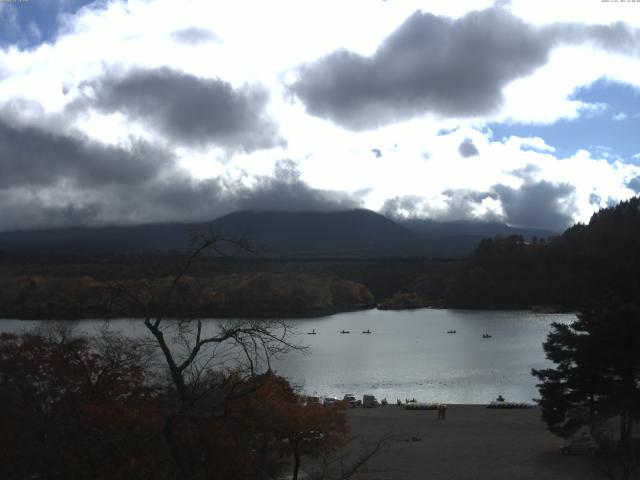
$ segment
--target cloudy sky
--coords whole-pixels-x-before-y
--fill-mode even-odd
[[[640,193],[640,2],[591,0],[538,0],[484,1],[480,0],[248,1],[221,2],[176,0],[20,0],[0,3],[0,229],[204,220],[241,209],[326,210],[362,207],[399,217],[496,220],[514,225],[559,230],[577,221],[587,221],[594,211]]]

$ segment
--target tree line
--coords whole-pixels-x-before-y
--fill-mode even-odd
[[[520,236],[498,237],[481,241],[477,248],[464,262],[451,284],[447,294],[447,304],[466,308],[529,308],[538,306],[569,310],[580,308],[592,301],[594,297],[603,297],[612,293],[628,298],[633,297],[640,287],[640,199],[636,197],[615,206],[604,209],[594,214],[587,225],[577,224],[555,238],[526,241]]]
[[[315,458],[320,466],[316,478],[348,479],[379,449],[384,439],[347,461],[343,455],[332,456],[347,440],[348,429],[343,402],[326,408],[303,397],[288,381],[270,369],[271,359],[293,350],[303,350],[289,322],[277,320],[225,320],[208,326],[198,317],[168,321],[166,314],[172,305],[185,301],[184,281],[200,254],[226,240],[214,237],[203,240],[163,289],[132,288],[126,281],[115,287],[120,297],[136,304],[148,335],[141,339],[125,338],[107,330],[90,337],[76,334],[68,323],[48,322],[37,332],[0,335],[0,477],[8,479],[174,479],[197,480],[207,478],[242,479],[274,478],[288,469],[295,480],[304,459]]]

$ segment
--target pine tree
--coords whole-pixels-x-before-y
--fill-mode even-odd
[[[587,424],[593,428],[597,421],[619,416],[620,422],[619,440],[621,444],[629,444],[633,436],[633,420],[640,415],[640,309],[638,305],[616,301],[610,301],[584,310],[578,316],[578,320],[569,325],[554,323],[544,347],[547,358],[557,365],[553,368],[531,371],[541,382],[538,386],[541,397],[538,401],[542,408],[542,416],[551,431],[559,436],[568,437]]]

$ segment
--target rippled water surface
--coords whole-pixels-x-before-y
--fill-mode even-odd
[[[346,393],[353,393],[360,397],[367,392],[394,402],[398,399],[415,398],[421,401],[439,401],[451,403],[487,403],[500,394],[512,401],[530,401],[537,396],[536,381],[530,374],[531,369],[547,366],[542,346],[552,322],[569,322],[576,318],[571,314],[537,314],[521,311],[479,311],[421,309],[406,311],[385,311],[373,310],[338,314],[322,318],[297,320],[297,328],[301,333],[298,340],[310,347],[308,354],[292,353],[274,362],[274,369],[302,387],[309,394],[341,397]],[[144,326],[138,321],[118,320],[109,322],[110,328],[136,336],[144,334]],[[0,324],[0,331],[12,331],[32,327],[38,323],[3,320]],[[83,321],[79,329],[89,333],[104,323],[100,321]],[[482,339],[483,332],[491,334],[492,338]],[[447,330],[456,330],[457,334],[446,334]],[[317,335],[305,334],[314,329]],[[370,330],[372,334],[362,334],[363,330]],[[350,334],[340,334],[345,329]]]

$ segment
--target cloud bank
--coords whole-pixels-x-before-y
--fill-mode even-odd
[[[223,80],[198,77],[165,67],[153,69],[134,69],[123,75],[107,75],[82,84],[82,96],[72,103],[68,109],[72,112],[94,109],[105,114],[119,112],[182,145],[200,147],[215,145],[234,151],[250,152],[282,144],[275,121],[269,117],[265,110],[269,99],[269,91],[258,85],[249,85],[236,89]]]
[[[50,132],[34,126],[17,126],[0,117],[0,198],[5,212],[0,218],[0,230],[23,229],[63,226],[119,225],[171,221],[206,221],[237,210],[335,210],[362,207],[361,199],[348,193],[314,189],[302,179],[295,162],[288,160],[278,161],[272,175],[244,175],[240,177],[221,176],[207,179],[196,179],[179,166],[170,152],[161,150],[141,141],[131,141],[128,147],[104,145],[81,135],[66,135]]]
[[[590,43],[600,48],[637,56],[640,52],[640,32],[622,23],[605,26],[593,26],[565,23],[541,27],[529,24],[499,6],[472,12],[456,19],[416,11],[387,38],[373,55],[368,57],[345,50],[337,51],[299,68],[299,77],[290,87],[291,92],[304,104],[309,114],[329,120],[345,128],[355,131],[376,128],[427,114],[460,118],[487,115],[497,112],[504,100],[503,88],[516,79],[527,76],[546,63],[553,48],[563,44]]]
[[[487,192],[465,189],[442,191],[443,202],[436,202],[420,196],[401,196],[388,199],[381,208],[381,213],[392,218],[428,218],[442,221],[471,220],[490,222],[503,222],[512,226],[545,229],[561,232],[572,224],[577,208],[575,204],[575,187],[565,183],[555,184],[542,180],[537,182],[527,178],[520,187],[516,188],[501,184],[495,184]],[[493,208],[482,211],[482,205],[488,200],[493,204]]]

